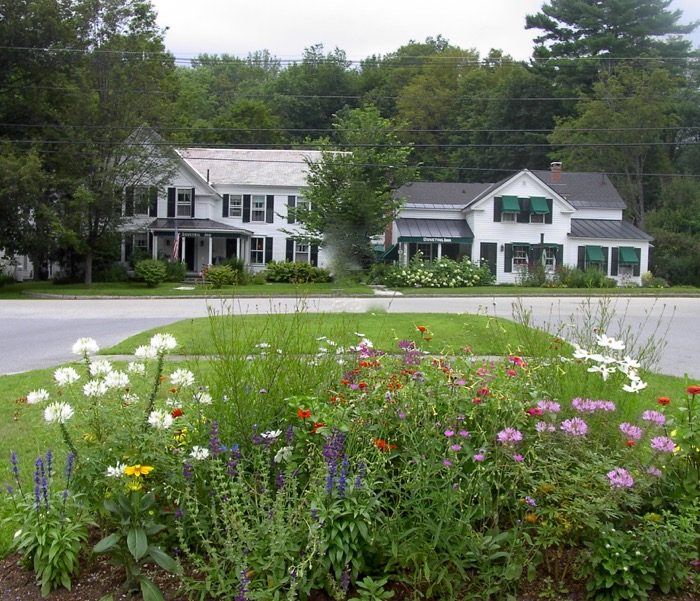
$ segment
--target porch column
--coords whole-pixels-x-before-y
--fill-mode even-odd
[[[152,259],[156,260],[157,259],[158,241],[158,236],[154,234],[153,237],[152,255]]]
[[[442,243],[439,242],[437,245],[437,260],[440,260],[442,256]]]
[[[242,247],[242,243],[241,245],[242,240],[243,239],[239,236],[236,240],[236,257],[239,259],[243,258],[242,257],[241,253]]]
[[[181,235],[180,240],[180,259],[182,263],[186,262],[186,247],[185,240],[184,236]]]
[[[408,265],[409,263],[409,243],[405,242],[401,242],[402,254],[402,262],[404,266]]]
[[[208,236],[208,265],[212,265],[212,260],[213,256],[212,253],[213,249],[212,244],[213,246],[213,240],[212,236]]]

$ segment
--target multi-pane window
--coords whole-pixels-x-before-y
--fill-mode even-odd
[[[264,195],[252,195],[251,200],[251,222],[265,222],[266,218],[266,199]]]
[[[521,246],[513,245],[513,255],[512,264],[514,269],[517,268],[522,269],[527,268],[528,264],[528,256],[529,246]]]
[[[176,213],[177,217],[192,217],[192,189],[177,188],[177,204]]]
[[[149,198],[149,186],[136,186],[133,191],[134,211],[134,215],[147,215],[149,212],[150,199]]]
[[[308,210],[309,208],[309,201],[303,197],[301,196],[297,196],[296,199],[296,207],[299,209],[304,210]]]
[[[133,243],[134,249],[147,250],[148,244],[147,234],[135,234],[133,237]]]
[[[295,247],[295,262],[308,263],[310,262],[310,246],[306,243],[300,242],[296,242]]]
[[[556,265],[556,249],[552,247],[545,247],[543,250],[543,262],[546,270],[551,271],[555,269]]]
[[[514,223],[516,220],[516,213],[510,212],[503,212],[501,216],[501,221],[503,222],[507,222]]]
[[[417,243],[416,247],[416,251],[421,253],[423,261],[431,261],[433,258],[433,244],[427,243]]]
[[[250,258],[251,264],[259,265],[264,264],[265,260],[265,237],[252,237],[251,240],[251,247]]]
[[[545,223],[545,215],[541,213],[530,213],[530,223],[538,224],[542,224]]]
[[[229,195],[229,217],[242,217],[242,195]]]

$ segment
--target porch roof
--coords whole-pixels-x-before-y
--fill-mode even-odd
[[[399,242],[444,243],[470,243],[473,239],[473,234],[465,220],[427,219],[400,218],[396,220]]]
[[[235,227],[208,219],[186,219],[164,218],[158,218],[149,224],[147,229],[155,234],[164,233],[174,233],[176,230],[181,233],[190,232],[194,232],[199,234],[214,233],[247,236],[251,236],[254,232],[241,228]]]

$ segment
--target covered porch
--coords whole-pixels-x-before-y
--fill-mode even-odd
[[[464,257],[471,258],[471,248],[474,236],[465,220],[403,218],[395,221],[398,232],[399,260],[400,264],[408,264],[411,259],[420,253],[423,259],[429,261],[445,258],[460,260]]]
[[[220,264],[231,258],[240,258],[247,264],[250,251],[250,243],[251,231],[234,227],[207,219],[157,218],[147,228],[151,238],[151,253],[153,259],[174,259],[185,263],[189,272],[198,273],[209,265]]]

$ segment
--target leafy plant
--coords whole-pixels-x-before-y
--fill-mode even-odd
[[[179,572],[179,567],[175,560],[158,546],[152,544],[152,539],[167,527],[157,521],[158,511],[154,492],[143,493],[138,490],[127,494],[121,494],[113,499],[105,499],[103,505],[114,525],[115,531],[101,539],[92,550],[99,554],[104,553],[110,555],[112,562],[124,568],[126,574],[125,589],[130,590],[138,585],[145,601],[162,601],[163,597],[158,587],[141,569],[144,564],[152,561],[167,571],[174,573]]]
[[[279,262],[271,261],[266,267],[263,273],[266,280],[270,282],[311,283],[322,283],[331,281],[331,276],[329,271],[312,265],[308,263],[293,262],[289,261]]]
[[[208,266],[205,270],[203,275],[207,283],[213,288],[218,289],[226,285],[231,285],[237,282],[236,274],[230,266],[226,265],[219,265],[217,266]]]
[[[394,591],[388,591],[384,588],[388,581],[388,578],[383,578],[375,580],[368,576],[356,583],[358,597],[352,597],[352,599],[358,599],[364,601],[379,601],[392,598],[395,594]]]
[[[167,269],[164,263],[161,261],[150,259],[146,259],[138,262],[135,266],[135,272],[139,279],[145,282],[147,287],[151,288],[156,287],[161,283],[165,281],[167,276]]]
[[[389,286],[406,287],[420,287],[443,288],[481,286],[490,284],[493,280],[493,276],[486,264],[480,265],[465,258],[460,261],[444,258],[431,262],[423,262],[420,252],[413,258],[408,266],[394,266],[386,270],[383,281]]]
[[[12,488],[13,514],[5,520],[19,525],[12,542],[13,548],[22,555],[25,564],[34,571],[42,596],[46,597],[53,590],[62,586],[71,591],[73,578],[79,570],[79,555],[88,540],[88,527],[92,522],[82,503],[81,497],[70,490],[74,461],[73,455],[68,455],[64,486],[59,490],[53,490],[56,485],[52,454],[49,450],[45,457],[40,457],[35,464],[33,493],[23,493],[21,485],[16,454],[12,454],[12,466],[16,489]]]

